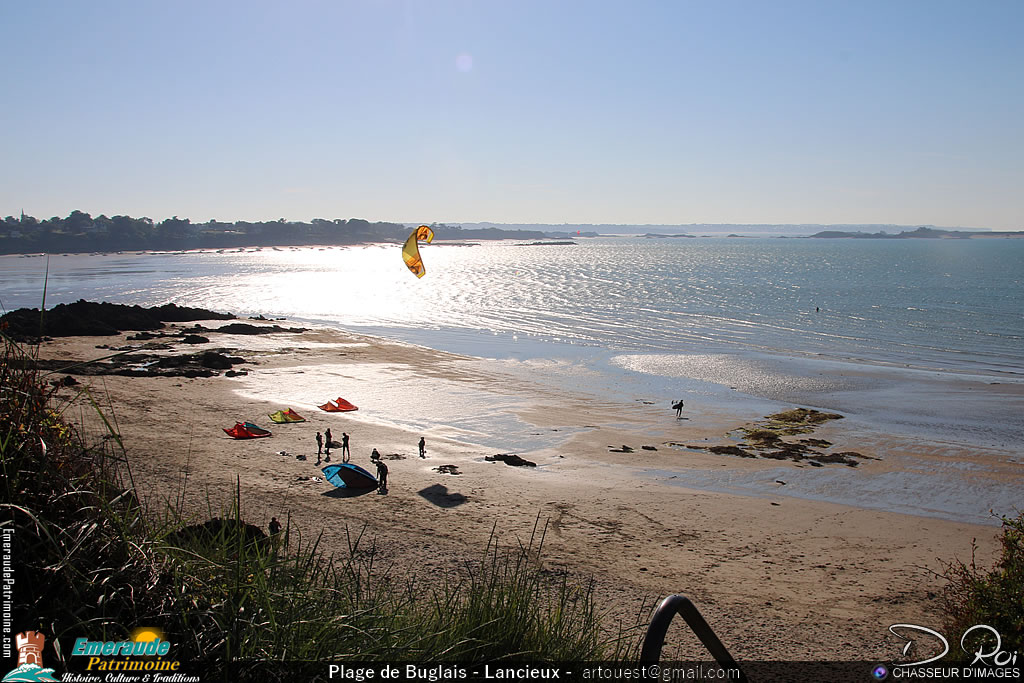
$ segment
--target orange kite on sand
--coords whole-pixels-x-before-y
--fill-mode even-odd
[[[329,412],[346,412],[358,410],[356,406],[344,399],[339,397],[336,401],[328,401],[326,404],[319,406],[320,409]]]
[[[425,267],[419,254],[418,243],[419,240],[424,240],[428,243],[432,242],[434,235],[433,231],[427,225],[421,225],[412,232],[405,243],[402,250],[402,255],[405,263],[411,272],[419,278],[422,278],[425,273]]]

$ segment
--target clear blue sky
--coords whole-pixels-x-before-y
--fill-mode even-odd
[[[1024,229],[1024,3],[1020,0],[683,1],[513,0],[204,1],[0,1],[0,215],[66,216],[73,208],[91,213],[218,220],[344,218],[402,221],[592,223],[884,223]]]

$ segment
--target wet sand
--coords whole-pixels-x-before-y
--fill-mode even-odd
[[[546,566],[595,583],[597,600],[610,619],[633,623],[643,606],[675,592],[689,596],[738,660],[893,660],[902,647],[886,630],[893,623],[912,623],[942,629],[939,594],[945,582],[936,574],[952,559],[970,560],[973,538],[983,566],[995,556],[998,527],[810,499],[789,493],[809,468],[790,463],[730,457],[669,447],[668,442],[697,443],[716,440],[752,418],[687,403],[686,420],[676,420],[666,404],[603,402],[538,387],[459,356],[321,328],[303,333],[253,337],[220,335],[203,347],[177,345],[177,354],[221,346],[249,360],[247,376],[192,379],[106,376],[79,378],[114,418],[122,434],[140,499],[155,508],[183,499],[197,517],[205,516],[208,504],[228,506],[237,482],[242,486],[244,518],[265,528],[273,514],[309,541],[323,531],[327,552],[345,553],[348,533],[374,538],[382,561],[395,572],[427,580],[481,557],[491,533],[506,547],[527,541],[537,525],[546,530],[542,558]],[[846,428],[839,420],[814,435],[875,457],[854,469],[838,465],[813,469],[861,479],[886,475],[899,458],[968,463],[977,454],[935,451],[936,447]],[[389,491],[348,497],[324,481],[316,462],[315,432],[350,433],[354,462],[372,471],[370,449],[382,452],[390,469]],[[481,423],[464,417],[506,411],[511,442],[536,437],[539,447],[515,451],[538,467],[513,467],[484,458],[514,450],[500,447],[502,433],[473,434]],[[89,359],[103,354],[95,344],[125,345],[122,338],[61,339],[42,345],[40,357]],[[65,406],[65,414],[92,439],[103,438],[100,422],[80,398]],[[221,429],[247,419],[275,432],[272,438],[243,441],[230,440]],[[703,654],[694,637],[675,624],[665,652],[683,657]],[[357,413],[326,413],[314,406],[341,395],[361,407]],[[273,425],[266,415],[289,406],[308,419],[306,423]],[[446,423],[426,423],[415,411],[425,401],[452,415]],[[744,496],[705,484],[747,481]],[[419,436],[427,439],[427,459],[417,457]],[[59,395],[70,401],[78,388],[62,388]],[[440,465],[453,465],[460,474],[441,473]],[[610,452],[625,443],[633,453]]]

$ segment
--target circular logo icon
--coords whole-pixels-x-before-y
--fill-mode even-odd
[[[873,669],[872,673],[873,679],[881,681],[886,680],[888,676],[888,669],[882,665],[878,665]]]

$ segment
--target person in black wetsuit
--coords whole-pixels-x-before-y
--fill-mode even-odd
[[[379,484],[378,492],[383,493],[387,491],[388,466],[379,457],[373,461],[375,462]]]

